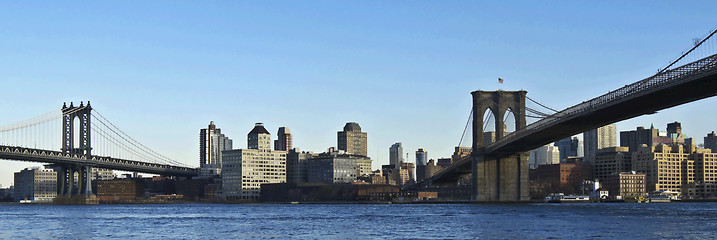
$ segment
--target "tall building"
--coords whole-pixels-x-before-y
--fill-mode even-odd
[[[556,164],[560,163],[560,152],[558,147],[553,146],[549,145],[545,145],[529,152],[529,168],[534,169],[541,165],[545,165]]]
[[[415,154],[416,158],[416,180],[419,181],[425,179],[425,168],[428,161],[428,155],[427,157],[428,152],[424,149],[423,148],[419,148],[416,152]]]
[[[632,171],[632,155],[629,151],[629,147],[611,147],[598,150],[593,163],[594,176],[602,182],[603,182],[614,175],[619,173]]]
[[[659,130],[654,128],[652,125],[648,130],[643,127],[637,127],[637,129],[633,131],[626,131],[620,132],[620,147],[628,147],[630,152],[636,151],[640,146],[645,145],[650,146],[654,146],[656,137],[659,137]]]
[[[575,137],[567,137],[569,138],[562,139],[554,143],[554,146],[558,147],[560,154],[559,158],[562,163],[569,157],[582,157],[583,150],[583,146],[582,142],[579,138]]]
[[[685,143],[685,139],[689,138],[684,134],[683,135],[682,130],[681,123],[677,122],[672,122],[674,123],[668,123],[667,126],[667,137],[670,139],[671,143],[676,143],[680,144]]]
[[[711,133],[710,133],[705,137],[704,138],[704,148],[709,149],[711,149],[711,151],[717,153],[717,136],[713,130]]]
[[[274,147],[275,145],[275,150],[284,151],[288,151],[292,149],[292,136],[290,132],[288,127],[280,127],[277,134],[278,138],[275,142]]]
[[[344,126],[343,131],[338,131],[337,136],[338,136],[337,141],[338,149],[343,150],[348,154],[353,154],[358,155],[367,156],[367,133],[361,131],[361,128],[358,123],[353,122],[349,122]]]
[[[14,201],[27,200],[34,202],[51,202],[57,195],[57,173],[48,169],[42,169],[37,167],[35,168],[27,168],[18,172],[14,173]]]
[[[616,133],[616,124],[610,124],[596,129],[590,130],[584,133],[584,158],[586,162],[592,162],[598,150],[604,148],[613,147],[617,146]]]
[[[287,151],[272,151],[270,145],[271,136],[261,123],[257,123],[253,129],[248,133],[248,149],[227,150],[222,152],[223,157],[222,182],[222,193],[224,198],[228,200],[257,200],[260,196],[261,185],[271,183],[282,183],[286,182],[286,165]]]
[[[248,135],[248,149],[269,150],[271,149],[271,136],[269,132],[264,128],[263,123],[256,123],[254,128],[252,130]]]
[[[402,142],[397,142],[390,147],[389,152],[389,161],[390,165],[392,165],[397,169],[401,168],[403,161],[404,163],[403,154]]]
[[[698,151],[692,154],[694,158],[694,184],[690,188],[690,197],[697,198],[702,198],[717,197],[717,154],[708,149],[704,149],[704,151]]]
[[[213,121],[211,121],[208,127],[200,130],[200,176],[205,177],[209,177],[221,174],[222,162],[222,157],[221,152],[225,150],[232,150],[232,140],[222,134],[221,129],[216,127]]]
[[[633,155],[633,170],[646,174],[646,188],[647,192],[658,191],[667,191],[678,192],[686,194],[688,185],[694,182],[694,159],[689,156],[691,151],[685,148],[687,146],[681,145],[670,146],[663,144],[659,144],[651,147],[641,146]]]
[[[415,165],[412,163],[403,163],[401,164],[400,173],[400,179],[401,185],[407,185],[405,184],[415,183],[415,178],[414,174],[415,170]]]

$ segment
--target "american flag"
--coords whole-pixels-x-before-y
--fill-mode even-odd
[[[498,78],[498,82],[501,84],[502,84],[504,80],[502,78]]]

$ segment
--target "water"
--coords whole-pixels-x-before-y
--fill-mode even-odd
[[[580,239],[595,238],[656,239],[673,238],[710,239],[717,236],[717,203],[687,203],[641,204],[616,203],[612,204],[538,204],[484,205],[462,204],[414,205],[337,204],[333,205],[314,204],[296,205],[270,204],[238,204],[117,205],[73,206],[0,204],[0,239],[245,239],[249,238],[274,239],[469,239],[477,238],[496,239]]]

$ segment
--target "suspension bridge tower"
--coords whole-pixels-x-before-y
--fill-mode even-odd
[[[64,102],[62,109],[62,149],[63,154],[84,156],[88,160],[92,158],[91,135],[91,113],[92,109],[89,100],[85,106],[82,101],[79,106],[74,106],[71,101],[69,108]],[[91,180],[92,176],[92,166],[84,164],[55,164],[55,168],[57,172],[57,193],[56,203],[79,204],[89,204],[96,203],[97,199],[92,190]],[[78,124],[76,125],[76,118]]]
[[[524,152],[498,158],[482,154],[481,149],[490,143],[484,142],[484,124],[483,115],[489,109],[495,118],[496,142],[506,135],[504,128],[504,117],[508,111],[512,112],[515,118],[515,131],[522,129],[526,127],[526,91],[475,91],[471,93],[473,98],[473,140],[471,157],[472,171],[472,181],[471,198],[475,201],[499,201],[504,202],[529,200],[528,157],[528,153]]]

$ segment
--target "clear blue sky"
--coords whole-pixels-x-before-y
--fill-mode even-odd
[[[198,165],[198,131],[213,120],[234,142],[234,148],[246,148],[246,135],[256,122],[263,122],[275,136],[278,126],[288,126],[294,135],[294,146],[319,153],[336,144],[336,134],[348,120],[358,122],[368,134],[369,152],[376,168],[388,162],[388,146],[401,141],[412,162],[416,148],[427,148],[430,158],[448,157],[457,145],[470,110],[471,90],[526,90],[531,97],[560,110],[653,74],[691,46],[693,38],[702,37],[717,26],[716,1],[526,1],[522,2],[482,1],[158,1],[44,2],[18,1],[0,3],[0,81],[2,85],[0,126],[26,119],[59,107],[63,102],[92,100],[93,106],[127,133],[159,152],[190,165]],[[707,132],[717,129],[714,109],[715,99],[708,99],[619,123],[618,131],[653,124],[664,131],[666,123],[681,120],[685,132],[701,141]],[[0,160],[0,182],[5,188],[12,180],[12,172],[37,164]],[[506,80],[501,86],[497,83],[498,76]]]

